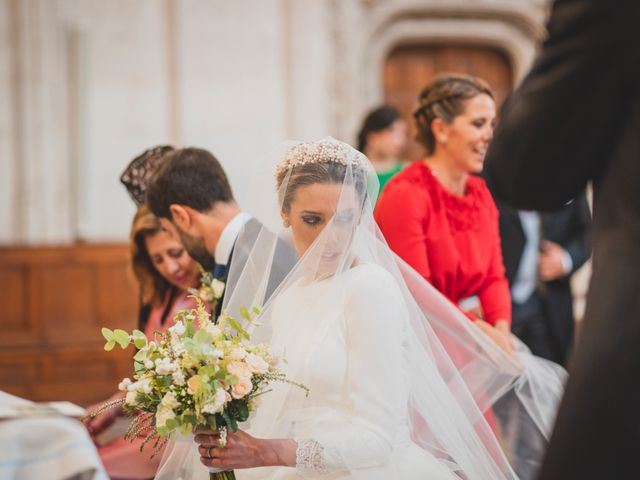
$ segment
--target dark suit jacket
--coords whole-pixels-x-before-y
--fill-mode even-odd
[[[558,244],[568,252],[572,260],[572,269],[568,275],[544,284],[544,289],[539,295],[544,306],[547,323],[555,356],[553,360],[562,364],[566,364],[566,357],[574,335],[573,300],[570,285],[570,276],[586,262],[590,254],[590,213],[585,193],[556,212],[542,214],[541,218],[543,238]],[[500,231],[504,263],[508,282],[512,285],[516,277],[526,242],[525,236],[518,211],[501,202],[496,202],[500,213]]]
[[[639,476],[640,436],[640,226],[640,35],[640,2],[633,0],[558,0],[553,6],[549,23],[549,36],[532,71],[506,103],[486,161],[489,176],[497,196],[519,208],[540,210],[557,208],[584,189],[587,182],[594,182],[593,272],[584,322],[570,372],[570,377],[540,479],[581,479],[634,478]]]
[[[257,241],[261,242],[259,248],[261,254],[265,243],[269,243],[265,237],[259,238],[263,225],[253,217],[245,225],[239,234],[235,243],[228,262],[227,276],[222,279],[226,284],[225,291],[225,300],[227,295],[232,293],[244,270],[250,257],[257,254],[254,250]],[[293,247],[278,238],[275,245],[275,251],[273,255],[273,263],[267,266],[261,263],[268,258],[254,258],[258,271],[269,267],[270,273],[264,293],[256,300],[262,307],[293,268],[297,261],[297,255]],[[224,302],[219,301],[216,306],[216,318],[220,313]],[[255,305],[242,305],[249,309]],[[267,256],[271,259],[270,252]]]

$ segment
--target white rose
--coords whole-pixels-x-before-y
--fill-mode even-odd
[[[151,393],[152,390],[151,379],[143,379],[142,382],[142,386],[141,388],[143,392],[147,394]]]
[[[160,408],[166,407],[167,408],[172,409],[177,407],[180,405],[174,393],[170,391],[165,394],[162,399],[160,404]]]
[[[172,409],[168,408],[162,408],[162,407],[157,410],[155,417],[156,419],[156,427],[164,427],[167,421],[171,419],[175,418],[175,414]]]
[[[237,347],[233,349],[231,353],[231,357],[235,360],[240,360],[244,359],[247,355],[247,352],[242,348]]]
[[[180,370],[176,370],[172,375],[173,380],[174,384],[179,385],[181,386],[185,384],[185,378],[183,372]]]
[[[185,347],[184,346],[180,340],[176,336],[172,335],[171,338],[171,346],[174,352],[178,357],[183,355],[186,351]]]
[[[127,388],[129,392],[143,391],[145,394],[151,393],[152,389],[151,384],[151,379],[145,378],[140,380],[129,385]]]
[[[182,321],[177,321],[173,326],[168,329],[170,333],[174,335],[179,336],[183,335],[186,332],[185,327]]]
[[[218,389],[215,394],[213,399],[209,402],[204,405],[202,409],[202,413],[207,413],[214,414],[220,412],[223,408],[227,400],[227,395],[226,391],[222,389]]]
[[[219,359],[224,357],[224,354],[223,350],[219,349],[214,349],[212,353],[212,356],[214,356],[218,358]]]
[[[259,373],[259,374],[267,372],[269,366],[267,362],[261,357],[257,355],[253,354],[248,354],[245,359],[245,361],[249,368],[253,373]]]
[[[126,395],[125,399],[125,403],[130,406],[136,406],[137,404],[136,400],[137,392],[135,391],[129,391]]]
[[[215,297],[218,299],[222,297],[225,287],[225,283],[217,279],[213,279],[211,283],[211,287],[213,291]]]
[[[129,378],[125,378],[119,383],[118,388],[120,391],[124,391],[127,390],[128,386],[132,383],[130,379]]]
[[[219,337],[222,333],[221,329],[214,324],[213,323],[209,323],[206,328],[205,331],[210,334],[214,338],[215,338]]]
[[[174,363],[172,362],[170,358],[160,358],[155,361],[156,371],[159,375],[167,375],[173,373],[179,367]]]
[[[233,398],[238,399],[242,398],[249,394],[253,387],[251,380],[248,378],[240,377],[236,383],[232,386],[232,390],[231,394]]]

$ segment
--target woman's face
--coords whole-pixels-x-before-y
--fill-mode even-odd
[[[407,138],[407,128],[406,123],[401,118],[392,123],[389,127],[379,131],[369,133],[367,137],[367,150],[373,156],[378,155],[390,158],[399,158],[406,144]]]
[[[160,230],[156,234],[145,236],[145,243],[147,251],[153,265],[161,276],[172,285],[183,290],[197,286],[199,282],[200,274],[197,264],[188,254],[186,250],[178,239],[177,231]]]
[[[439,133],[441,138],[436,135],[437,145],[446,155],[455,167],[467,173],[478,173],[482,171],[486,153],[493,136],[493,130],[496,113],[495,103],[491,97],[485,94],[480,94],[466,101],[465,110],[453,120],[451,124],[443,123],[443,131]]]
[[[317,246],[313,255],[317,256],[319,274],[329,274],[334,272],[343,255],[344,251],[352,237],[358,214],[357,202],[355,192],[351,187],[346,187],[341,184],[329,183],[319,183],[297,187],[288,212],[282,212],[283,219],[290,223],[295,249],[300,257],[305,254],[327,225],[331,224],[331,228],[326,231],[322,240]]]

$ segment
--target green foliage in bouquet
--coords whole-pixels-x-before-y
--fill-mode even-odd
[[[256,398],[267,391],[268,384],[273,381],[286,382],[300,387],[308,394],[307,387],[289,380],[277,367],[278,360],[270,354],[266,344],[250,344],[251,336],[240,322],[228,315],[220,315],[217,325],[213,323],[200,295],[192,297],[197,301],[197,309],[179,311],[174,318],[174,325],[164,332],[156,332],[154,341],[149,341],[141,331],[135,330],[130,334],[123,330],[103,328],[102,332],[106,341],[105,350],[112,350],[117,343],[123,349],[133,343],[138,350],[134,357],[134,381],[126,377],[118,387],[127,394],[121,401],[125,410],[137,412],[126,436],[131,439],[141,434],[147,435],[141,448],[154,439],[154,453],[160,450],[167,438],[175,432],[186,434],[199,429],[225,430],[237,431],[239,422],[246,421],[256,404]],[[259,315],[260,309],[255,307],[250,311],[243,307],[240,312],[247,324],[254,324],[254,315]]]

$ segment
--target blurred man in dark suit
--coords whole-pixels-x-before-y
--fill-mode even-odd
[[[500,213],[500,231],[504,263],[512,297],[512,321],[511,330],[537,355],[563,365],[567,364],[574,334],[573,298],[570,283],[571,276],[588,260],[590,253],[590,213],[585,193],[556,212],[550,213],[516,210],[501,202],[497,203]]]
[[[640,436],[640,123],[640,2],[628,0],[558,0],[553,6],[548,27],[549,36],[532,71],[504,106],[501,119],[487,157],[488,174],[496,196],[521,209],[557,209],[581,192],[589,180],[594,184],[593,272],[583,327],[570,371],[570,377],[540,479],[577,479],[634,478],[639,476]]]

